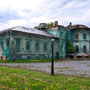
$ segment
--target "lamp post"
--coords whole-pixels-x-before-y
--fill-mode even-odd
[[[54,35],[51,40],[52,42],[52,56],[51,69],[51,75],[54,75]]]

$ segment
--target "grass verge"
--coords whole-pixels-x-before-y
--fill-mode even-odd
[[[8,60],[0,60],[0,63],[27,63],[40,62],[51,62],[51,60],[49,59],[45,59],[47,60],[16,60],[12,61]],[[54,61],[57,62],[55,61],[59,61],[55,59]]]
[[[5,67],[0,67],[0,90],[90,90],[90,78],[88,78],[74,77],[61,75],[55,74],[57,75],[51,76],[51,75],[47,73],[41,72],[32,71],[19,69],[15,68]]]

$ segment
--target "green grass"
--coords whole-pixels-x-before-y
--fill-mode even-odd
[[[0,60],[0,63],[26,63],[39,62],[51,62],[51,60],[49,59],[45,59],[47,60],[16,60],[12,61],[8,60]],[[59,60],[54,60],[55,62]]]
[[[87,66],[90,67],[90,65]]]
[[[24,70],[16,68],[2,67],[0,67],[0,90],[90,90],[90,78],[78,77],[69,76],[54,74],[56,75],[52,76],[50,74],[42,72],[38,72],[34,71]]]

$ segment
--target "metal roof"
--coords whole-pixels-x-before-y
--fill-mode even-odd
[[[74,25],[70,27],[70,29],[74,29],[83,28],[81,29],[85,28],[83,29],[89,29],[89,27],[86,27],[88,26],[77,24],[79,25]]]
[[[42,30],[38,30],[33,28],[28,28],[21,26],[17,26],[15,27],[14,27],[1,31],[2,34],[2,32],[13,31],[17,31],[25,33],[34,34],[41,35],[51,37],[53,36],[48,33]]]

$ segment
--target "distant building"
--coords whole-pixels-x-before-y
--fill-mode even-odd
[[[4,59],[3,60],[7,59],[11,60],[22,59],[50,59],[51,57],[52,52],[51,47],[52,43],[51,39],[54,34],[55,41],[54,42],[54,57],[56,57],[56,53],[58,52],[59,56],[59,58],[65,58],[66,56],[67,44],[67,40],[70,40],[73,45],[74,45],[76,53],[84,53],[89,54],[90,52],[90,28],[84,25],[72,25],[72,23],[69,23],[71,24],[67,26],[69,27],[65,27],[61,25],[58,25],[58,24],[57,20],[54,25],[54,26],[51,27],[46,29],[43,25],[43,23],[41,24],[40,25],[40,30],[30,28],[26,28],[21,26],[18,26],[4,30],[0,31],[0,59]],[[41,28],[44,28],[42,31],[42,29]]]

